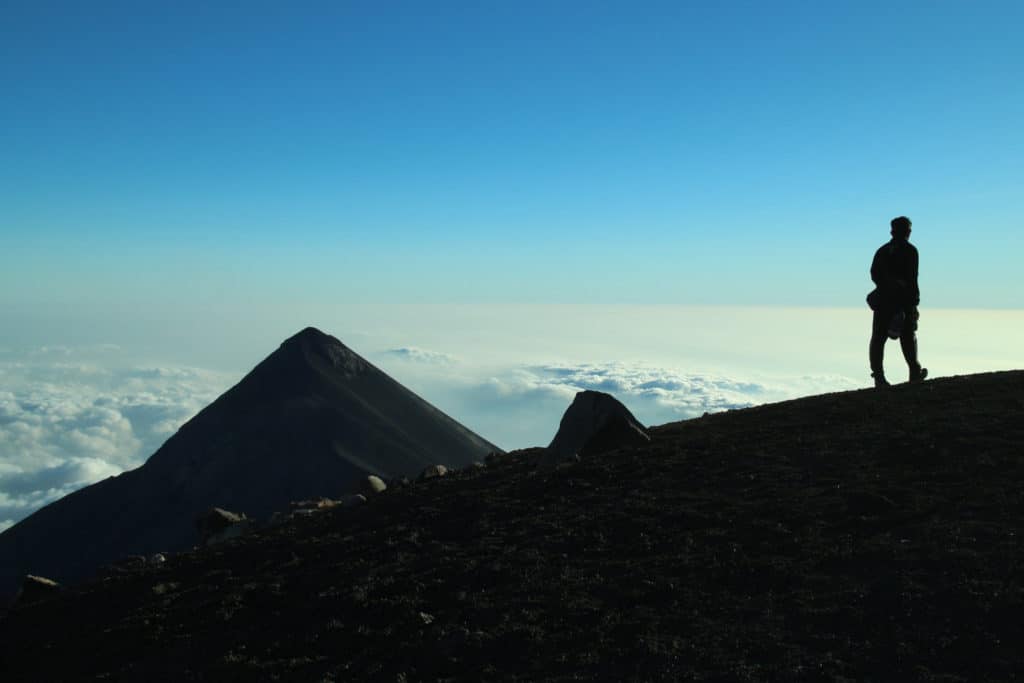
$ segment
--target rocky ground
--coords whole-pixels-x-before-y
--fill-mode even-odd
[[[517,452],[480,471],[472,469],[378,495],[361,507],[335,509],[214,547],[168,557],[160,567],[129,566],[35,603],[22,602],[0,621],[2,680],[216,681],[617,680],[850,680],[948,681],[1015,680],[1024,668],[1024,371],[935,380],[922,385],[828,395],[709,416],[653,429],[650,446],[607,453],[557,468],[537,466],[535,453]]]

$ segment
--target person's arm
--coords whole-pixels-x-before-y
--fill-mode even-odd
[[[880,288],[884,288],[884,273],[880,250],[875,252],[870,271],[871,278],[875,285]]]
[[[919,254],[915,247],[911,252],[909,263],[909,284],[914,306],[919,305],[920,301],[920,295],[918,283],[919,263]]]

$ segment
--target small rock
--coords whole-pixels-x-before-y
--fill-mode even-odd
[[[167,583],[160,583],[153,586],[153,593],[158,596],[162,596],[168,593],[172,592],[178,588],[180,584],[176,582],[169,582]]]
[[[15,598],[16,604],[23,604],[32,603],[49,598],[59,593],[62,589],[60,584],[48,578],[29,574],[25,576],[20,590]]]
[[[555,465],[555,470],[560,471],[565,470],[570,468],[581,461],[579,454],[573,454],[573,455],[560,462]]]
[[[420,611],[419,614],[420,619],[424,625],[428,625],[432,624],[435,620],[434,616],[428,613]]]
[[[375,475],[368,475],[363,481],[361,486],[363,493],[369,496],[376,495],[384,492],[387,488],[387,486],[381,478]]]
[[[130,555],[120,559],[113,564],[120,569],[132,569],[141,567],[147,565],[147,557],[140,555]]]
[[[205,545],[210,545],[243,535],[251,528],[251,522],[244,513],[236,513],[220,508],[214,507],[196,519],[196,526],[200,536],[200,544]]]
[[[340,503],[345,507],[351,507],[361,505],[367,502],[367,498],[361,494],[355,494],[351,495],[342,496]]]
[[[166,563],[166,556],[162,553],[156,553],[148,558],[148,563],[151,565],[160,565]]]
[[[342,505],[341,501],[322,497],[318,499],[310,499],[298,501],[294,501],[290,503],[294,513],[300,511],[320,511]]]
[[[422,471],[419,478],[422,480],[427,480],[444,476],[448,473],[448,469],[443,465],[438,464],[429,466]]]

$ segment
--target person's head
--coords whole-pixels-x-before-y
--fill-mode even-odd
[[[910,235],[912,223],[906,216],[900,216],[891,220],[891,233],[894,238],[901,239],[908,239]]]

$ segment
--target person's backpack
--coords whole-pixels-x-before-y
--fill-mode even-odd
[[[866,302],[871,310],[876,311],[880,309],[882,301],[881,300],[881,295],[877,287],[870,292],[869,292],[866,298]]]

